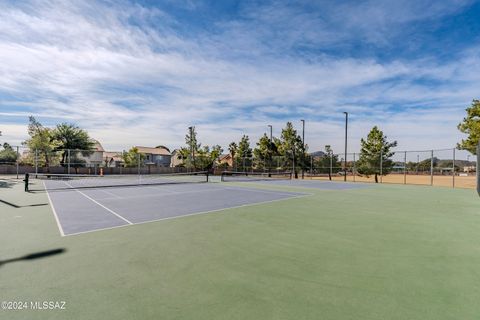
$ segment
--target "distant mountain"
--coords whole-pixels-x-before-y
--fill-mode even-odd
[[[321,151],[317,151],[310,153],[310,156],[315,157],[323,157],[325,154],[325,152]]]

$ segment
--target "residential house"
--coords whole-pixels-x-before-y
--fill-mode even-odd
[[[180,150],[178,149],[176,149],[172,151],[171,156],[170,167],[180,167],[184,166],[184,160],[180,155]]]
[[[145,155],[144,163],[147,165],[154,165],[162,167],[169,167],[171,162],[171,158],[172,156],[168,148],[162,146],[154,147],[156,148],[150,147],[136,146],[139,153]]]
[[[122,152],[109,152],[105,151],[103,154],[103,166],[106,167],[122,167],[124,162],[122,156]]]
[[[463,172],[468,173],[472,172],[476,172],[476,166],[464,166],[463,168]]]
[[[89,152],[88,155],[84,155],[80,152],[77,153],[76,156],[80,161],[85,162],[85,166],[88,167],[96,167],[102,165],[103,161],[103,154],[105,151],[103,147],[99,141],[95,140],[95,144],[92,152]]]
[[[232,154],[224,154],[220,155],[217,161],[218,165],[218,166],[222,167],[224,166],[229,167],[233,167],[233,159],[231,155]]]

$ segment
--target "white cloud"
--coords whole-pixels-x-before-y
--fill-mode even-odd
[[[401,148],[431,148],[453,146],[460,136],[456,128],[466,106],[478,91],[475,85],[480,79],[480,60],[478,49],[470,48],[459,60],[439,64],[435,59],[380,61],[370,58],[348,58],[320,55],[314,58],[291,54],[287,49],[300,43],[330,44],[347,38],[351,29],[359,26],[366,38],[379,24],[388,30],[386,25],[407,23],[398,13],[388,22],[384,15],[395,12],[383,6],[373,10],[373,3],[353,7],[345,15],[352,16],[365,9],[371,23],[362,25],[354,21],[337,32],[329,28],[314,32],[319,24],[328,26],[317,17],[279,6],[269,11],[245,12],[246,20],[218,24],[225,32],[199,33],[197,38],[181,36],[175,29],[176,19],[158,9],[150,10],[137,5],[108,6],[95,2],[69,2],[43,1],[31,6],[0,5],[0,94],[5,93],[15,97],[11,103],[0,103],[0,115],[12,119],[32,114],[49,121],[75,122],[86,129],[109,149],[125,149],[133,145],[166,145],[177,147],[183,143],[188,125],[196,125],[203,143],[227,146],[230,141],[239,139],[242,133],[249,134],[253,141],[265,132],[267,124],[273,124],[277,135],[287,120],[297,121],[304,117],[307,121],[307,141],[314,151],[330,143],[337,151],[343,148],[343,110],[351,112],[351,150],[358,150],[359,139],[375,124],[380,125],[388,136],[399,141]],[[459,7],[439,7],[426,16],[417,12],[412,3],[406,10],[415,19],[431,19],[456,11]],[[19,142],[25,138],[26,126],[0,124],[6,139]],[[278,40],[270,33],[287,31],[295,23],[298,27]],[[287,52],[270,55],[272,50]],[[264,42],[269,37],[275,41]],[[265,26],[257,29],[262,22]]]

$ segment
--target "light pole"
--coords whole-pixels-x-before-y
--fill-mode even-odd
[[[347,175],[347,171],[346,173],[347,167],[347,145],[348,127],[348,112],[343,112],[345,115],[345,149],[344,166],[344,181],[346,181]]]
[[[305,120],[303,119],[299,121],[303,122],[302,123],[302,158],[301,156],[302,162],[302,179],[304,179],[304,168],[305,162],[304,164],[305,156]]]
[[[270,129],[270,141],[268,150],[269,152],[269,160],[268,169],[269,177],[271,177],[271,170],[273,157],[272,142],[273,136],[272,138],[272,133],[273,129],[272,125],[268,125],[268,126]]]
[[[193,134],[194,128],[195,127],[191,126],[187,129],[189,129],[190,135],[190,152],[191,160],[193,163],[194,171],[195,169],[195,159],[193,143]]]

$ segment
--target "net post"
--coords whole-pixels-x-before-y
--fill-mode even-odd
[[[20,159],[19,150],[19,146],[17,146],[16,149],[16,178],[18,181],[19,177],[19,157]]]
[[[405,151],[404,154],[404,184],[406,184],[407,172],[407,151]]]
[[[454,147],[453,149],[453,153],[452,168],[452,188],[455,188],[455,159],[456,153],[455,155],[456,151]]]
[[[431,161],[430,174],[431,178],[430,185],[433,186],[433,172],[434,174],[433,170],[434,162],[433,158],[434,154],[434,150],[431,150]]]

